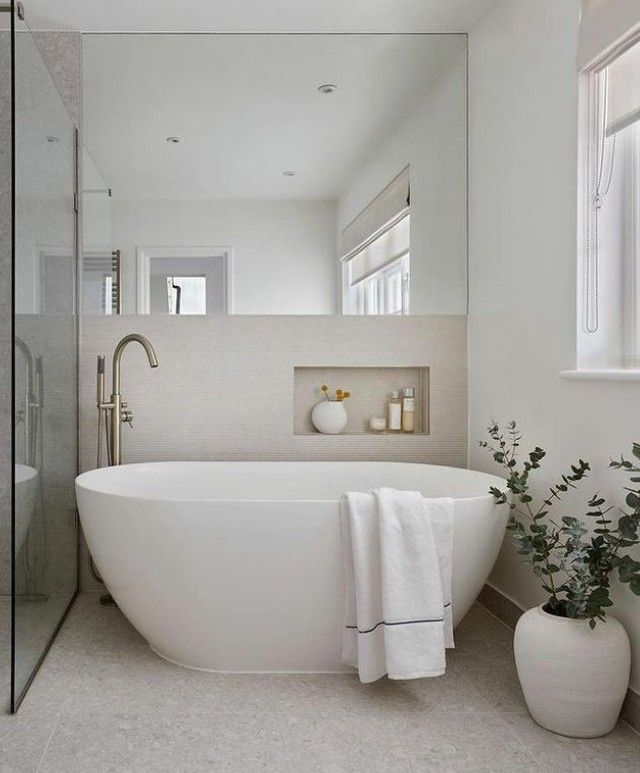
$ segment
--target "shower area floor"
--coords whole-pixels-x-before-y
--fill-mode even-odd
[[[107,771],[296,771],[526,771],[599,772],[640,770],[640,737],[622,722],[606,739],[570,740],[543,730],[529,718],[520,694],[512,656],[511,631],[478,604],[456,631],[456,650],[448,654],[448,674],[437,679],[402,682],[384,680],[365,686],[349,675],[231,675],[203,673],[173,666],[154,655],[117,608],[100,607],[95,593],[79,596],[16,717],[0,716],[0,770],[5,771],[57,771],[85,773]]]
[[[19,595],[16,600],[16,638],[18,645],[18,655],[17,659],[18,683],[24,685],[48,644],[52,634],[72,599],[69,593],[59,594],[52,593],[33,598]],[[11,602],[8,597],[1,597],[0,602],[0,653],[7,654],[0,659],[0,685],[9,685],[11,676],[11,638],[10,634]]]

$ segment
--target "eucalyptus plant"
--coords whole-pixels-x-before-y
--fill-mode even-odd
[[[611,580],[615,576],[636,595],[640,596],[640,563],[629,554],[639,544],[640,512],[640,443],[634,443],[632,448],[633,462],[621,457],[610,462],[610,467],[629,475],[629,484],[623,487],[627,509],[613,514],[614,509],[597,492],[589,499],[586,514],[593,528],[588,528],[586,521],[569,514],[555,516],[565,495],[588,476],[590,465],[581,459],[555,483],[549,487],[546,497],[536,502],[531,493],[531,481],[546,455],[545,451],[538,447],[529,452],[526,460],[519,464],[518,455],[522,438],[516,424],[513,420],[502,431],[495,421],[488,426],[489,441],[481,441],[479,445],[491,452],[494,460],[504,469],[506,490],[491,486],[490,491],[498,504],[508,504],[510,511],[508,527],[513,537],[517,551],[531,567],[549,598],[544,608],[550,613],[561,617],[588,619],[591,628],[595,628],[597,620],[605,621],[606,611],[613,603],[610,598]]]

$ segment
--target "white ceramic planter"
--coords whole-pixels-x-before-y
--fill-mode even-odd
[[[628,686],[630,671],[630,646],[627,634],[620,622],[607,613],[606,623],[599,622],[594,630],[590,629],[588,621],[569,619],[548,614],[540,606],[527,611],[517,622],[514,639],[514,653],[518,675],[528,709],[537,723],[553,732],[570,737],[589,738],[605,735],[613,729],[617,721]]]
[[[342,401],[334,401],[322,400],[314,406],[311,417],[312,423],[318,431],[324,434],[340,434],[344,429],[348,420],[348,416],[346,410]]]

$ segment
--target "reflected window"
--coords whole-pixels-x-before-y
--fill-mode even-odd
[[[201,315],[206,314],[207,289],[205,276],[167,276],[167,295],[169,314],[180,315]]]
[[[401,315],[409,313],[409,284],[410,256],[408,252],[405,255],[362,279],[353,283],[348,281],[347,295],[345,302],[349,314],[362,315]]]
[[[342,263],[343,277],[343,305],[344,313],[358,315],[400,315],[409,314],[410,284],[410,216],[407,212],[399,220],[390,224]]]
[[[344,314],[365,315],[402,315],[410,313],[410,250],[411,216],[410,167],[406,166],[342,231],[340,239],[340,260],[342,267],[342,305]]]

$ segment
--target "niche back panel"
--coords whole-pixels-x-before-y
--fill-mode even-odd
[[[294,372],[294,434],[299,435],[319,435],[311,421],[311,412],[314,406],[321,398],[320,385],[327,384],[332,394],[337,387],[349,391],[352,396],[344,403],[349,419],[343,435],[380,435],[371,431],[369,421],[371,416],[387,417],[387,407],[391,391],[411,386],[415,392],[415,433],[400,433],[404,436],[428,434],[429,400],[429,367],[337,367],[295,367]]]
[[[251,315],[173,317],[155,316],[84,317],[81,338],[80,383],[81,469],[96,467],[95,355],[105,354],[110,362],[116,342],[127,333],[138,332],[147,336],[156,348],[160,367],[151,371],[140,347],[128,347],[123,358],[122,391],[135,414],[133,429],[123,427],[123,461],[255,459],[310,460],[369,460],[420,462],[464,467],[467,463],[467,357],[466,316],[357,317],[353,316],[273,316]],[[429,369],[429,434],[401,435],[350,434],[334,436],[294,433],[294,369],[328,364],[349,369],[414,368],[418,365]],[[83,562],[83,588],[97,588],[88,575]]]

